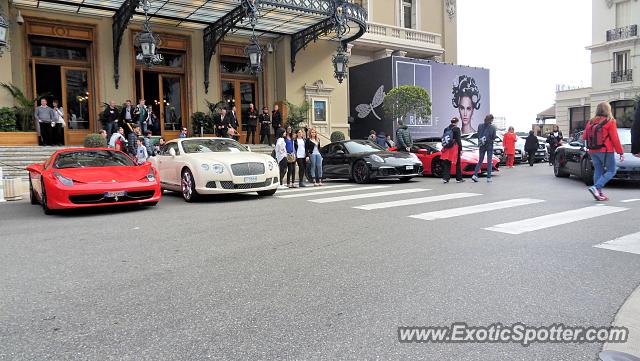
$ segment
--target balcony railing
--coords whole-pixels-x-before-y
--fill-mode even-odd
[[[619,71],[615,71],[611,73],[611,83],[613,83],[628,82],[633,81],[632,70],[633,69],[626,69],[628,70]]]
[[[403,40],[427,44],[431,44],[441,46],[441,35],[439,34],[410,29],[383,24],[368,22],[367,25],[367,30],[368,34],[376,36],[381,36]]]
[[[613,41],[625,39],[632,37],[638,36],[638,25],[629,25],[631,26],[620,27],[622,28],[611,29],[606,32],[606,41]]]

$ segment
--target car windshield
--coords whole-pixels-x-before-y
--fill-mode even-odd
[[[101,167],[130,166],[136,166],[135,162],[129,157],[123,153],[117,151],[105,150],[83,150],[81,151],[72,151],[60,153],[56,158],[53,167],[57,169],[74,168]]]
[[[186,154],[187,153],[200,153],[223,152],[247,152],[248,149],[236,141],[228,139],[195,139],[191,140],[186,140],[182,142],[182,146]]]
[[[344,143],[346,148],[349,153],[372,153],[385,151],[381,147],[374,143],[367,141],[348,141]]]

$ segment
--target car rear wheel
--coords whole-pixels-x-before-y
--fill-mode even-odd
[[[370,180],[370,172],[368,167],[364,161],[358,161],[355,165],[354,163],[352,174],[353,172],[353,178],[355,182],[359,184],[368,183]]]
[[[31,178],[29,178],[29,186],[30,200],[30,204],[34,205],[38,204],[38,201],[35,195]]]
[[[46,187],[44,181],[44,179],[41,179],[41,188],[42,186],[41,195],[41,203],[44,214],[49,215],[53,214],[54,212],[48,206],[48,202],[46,192]]]
[[[560,157],[558,156],[557,155],[554,161],[554,175],[557,177],[564,178],[569,177],[569,173],[562,169],[560,162]]]
[[[432,176],[439,178],[443,177],[442,176],[442,165],[440,157],[437,157],[432,160],[431,167],[431,172]]]
[[[584,157],[581,162],[581,177],[587,186],[591,186],[594,182],[593,177],[594,173],[591,162],[589,158],[590,157]]]
[[[194,177],[189,169],[185,169],[182,173],[181,182],[181,188],[183,197],[186,202],[193,202],[197,200],[199,196],[196,189]]]
[[[259,191],[257,192],[259,196],[271,196],[275,194],[276,193],[276,189],[270,189],[272,190],[267,190]]]

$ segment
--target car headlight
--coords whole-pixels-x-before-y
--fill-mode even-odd
[[[201,168],[205,171],[209,171],[210,167],[208,164],[201,164]]]
[[[212,164],[211,169],[212,169],[214,173],[219,174],[223,174],[225,169],[224,165],[220,164]]]
[[[68,186],[73,186],[74,184],[73,180],[65,177],[60,174],[61,173],[54,172],[54,175],[63,185]]]
[[[269,161],[268,163],[268,167],[269,171],[272,171],[274,168],[274,163],[273,161]]]
[[[153,169],[154,168],[150,168],[149,172],[146,176],[147,181],[151,182],[155,182],[156,180],[155,173]]]
[[[377,155],[373,154],[370,156],[373,161],[380,163],[384,163],[384,159],[381,157]]]

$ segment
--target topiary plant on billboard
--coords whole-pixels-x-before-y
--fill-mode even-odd
[[[416,86],[408,86],[408,85],[395,88],[385,94],[383,108],[386,115],[390,117],[395,121],[405,120],[406,116],[411,114],[417,118],[425,118],[431,115],[432,102],[428,93],[424,88]]]

